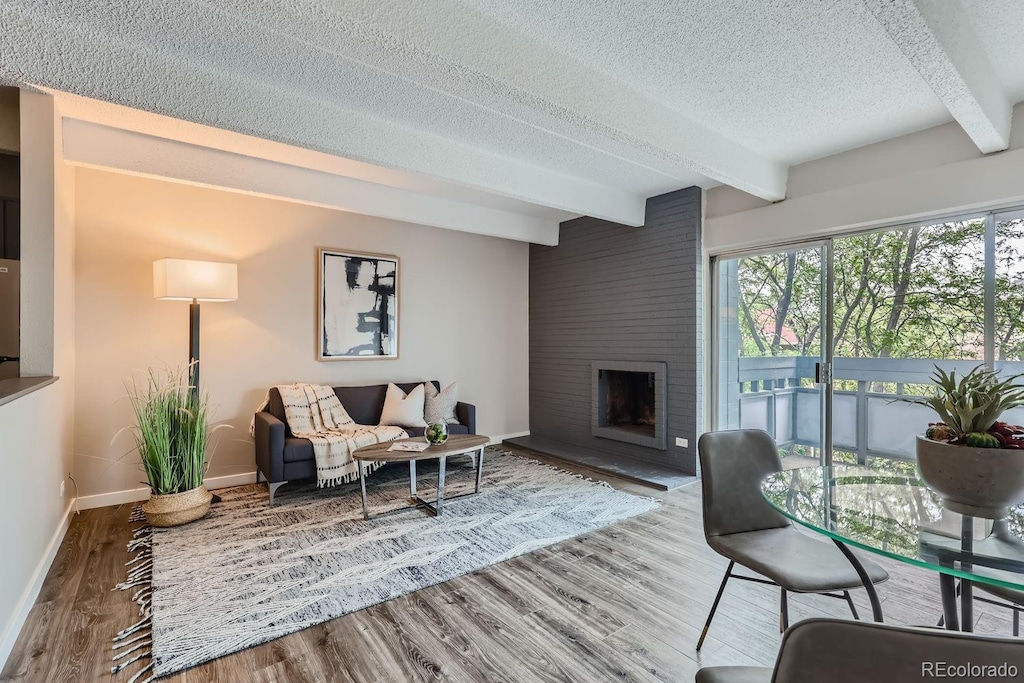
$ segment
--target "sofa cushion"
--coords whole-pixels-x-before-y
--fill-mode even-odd
[[[384,425],[404,427],[425,427],[424,414],[424,385],[418,385],[407,394],[394,384],[389,384],[387,390],[381,417],[379,424]]]
[[[380,423],[386,392],[388,384],[345,387],[334,387],[335,392],[351,417],[357,424],[366,425],[376,425]],[[414,382],[412,383],[395,383],[403,392],[407,393],[423,382]],[[435,381],[431,383],[437,388],[439,384]],[[273,396],[270,409],[273,410]]]
[[[459,422],[455,414],[455,408],[458,401],[458,382],[453,382],[442,390],[439,390],[430,382],[424,384],[425,391],[424,414],[424,420],[428,425],[439,421],[448,424],[455,424]]]
[[[469,434],[469,429],[466,425],[458,424],[448,424],[449,435],[460,434],[464,435]],[[405,431],[412,437],[422,437],[425,431],[425,427],[415,427],[413,428],[405,428]]]
[[[285,438],[283,458],[285,463],[295,463],[315,460],[315,456],[312,444],[312,442],[307,439],[288,436]],[[425,428],[406,428],[406,432],[411,434],[418,430],[417,436],[422,436]],[[384,438],[389,439],[391,435],[388,435]],[[388,432],[394,431],[388,428]],[[466,429],[460,425],[456,426]]]

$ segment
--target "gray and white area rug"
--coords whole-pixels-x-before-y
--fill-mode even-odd
[[[132,678],[161,677],[588,532],[656,508],[659,503],[497,449],[487,449],[481,494],[447,503],[441,518],[413,509],[363,521],[357,483],[320,491],[312,485],[279,490],[276,506],[268,507],[265,486],[253,485],[218,491],[223,499],[204,519],[175,529],[140,529],[131,547],[138,553],[129,565],[129,579],[120,587],[134,590],[144,619],[117,636],[115,669],[141,667]],[[367,485],[372,514],[407,505],[408,468],[397,464],[370,474]],[[468,457],[451,459],[446,480],[446,497],[472,491],[475,471]],[[430,499],[437,469],[420,463],[419,493]]]

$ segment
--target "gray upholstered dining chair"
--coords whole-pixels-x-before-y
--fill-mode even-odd
[[[974,587],[975,591],[983,591],[1001,599],[1001,601],[992,600],[975,594],[973,600],[990,604],[1012,610],[1012,635],[1017,638],[1020,634],[1020,614],[1024,607],[1024,591],[1011,589],[999,586],[975,583]]]
[[[760,485],[765,476],[782,470],[777,447],[770,435],[760,430],[734,430],[704,433],[699,440],[699,456],[702,470],[703,518],[705,537],[710,547],[730,561],[697,645],[697,651],[701,649],[729,579],[734,578],[781,587],[780,622],[782,631],[788,627],[788,592],[821,594],[846,600],[855,619],[859,616],[848,591],[863,585],[857,571],[835,544],[813,538],[796,530],[791,521],[771,507],[761,495]],[[870,561],[860,560],[872,583],[884,582],[889,576],[884,569]],[[736,563],[768,579],[732,574]]]
[[[1016,637],[1020,635],[1020,615],[1024,607],[1024,591],[994,585],[977,582],[973,584],[975,591],[974,600],[990,604],[1012,610],[1012,634]],[[1024,552],[1024,545],[1018,537],[1011,532],[1007,518],[994,521],[992,532],[989,538],[981,543],[992,542],[1005,546],[1007,555],[1016,556],[1013,551]],[[998,601],[977,595],[977,590],[1002,599]]]
[[[795,624],[784,636],[774,669],[754,667],[703,667],[696,675],[695,683],[902,683],[933,678],[943,678],[968,683],[1009,679],[1005,672],[1001,678],[985,673],[983,667],[1005,665],[1007,670],[1013,666],[1018,673],[1024,670],[1024,641],[986,637],[956,632],[829,619],[808,619]],[[977,674],[968,669],[960,676],[959,666],[977,666]]]

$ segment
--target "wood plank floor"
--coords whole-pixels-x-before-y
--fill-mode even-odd
[[[773,663],[778,647],[776,590],[744,582],[731,582],[701,654],[693,649],[727,562],[706,547],[701,528],[698,485],[659,495],[665,504],[658,510],[604,529],[334,620],[163,679],[176,682],[393,681],[691,681],[700,665]],[[0,676],[0,681],[38,682],[125,681],[128,677],[109,675],[111,636],[137,618],[128,593],[110,589],[123,579],[130,505],[86,511],[75,517],[16,646]],[[934,625],[940,612],[935,575],[900,564],[885,562],[893,578],[879,589],[888,622]],[[843,602],[818,596],[793,596],[790,617],[847,616]],[[976,631],[1010,635],[1010,612],[976,603]],[[625,481],[609,481],[615,486],[648,496],[653,492]],[[861,614],[871,614],[863,590],[855,595]]]

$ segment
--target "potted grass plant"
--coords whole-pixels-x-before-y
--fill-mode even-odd
[[[932,378],[936,391],[934,396],[906,400],[933,409],[941,420],[929,426],[925,435],[917,437],[917,460],[922,479],[941,495],[947,508],[959,513],[993,519],[1005,518],[1011,506],[1024,501],[1024,429],[998,420],[1005,411],[1024,405],[1024,386],[1019,375],[1001,378],[993,371],[979,366],[965,374],[947,373],[937,366]]]
[[[165,527],[181,525],[203,517],[209,511],[212,495],[203,484],[208,465],[207,450],[209,436],[215,428],[210,427],[208,396],[192,390],[189,384],[189,365],[179,369],[149,370],[143,374],[137,374],[124,382],[137,424],[125,430],[132,432],[151,493],[150,498],[141,507],[152,526]]]

